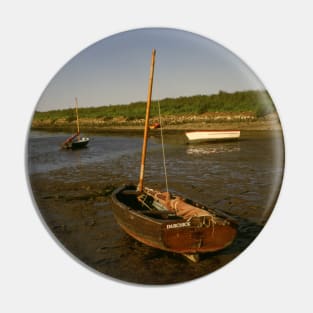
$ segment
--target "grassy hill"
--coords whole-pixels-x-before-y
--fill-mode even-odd
[[[199,115],[212,112],[251,112],[257,117],[262,117],[268,114],[275,112],[275,108],[271,99],[267,91],[251,91],[253,90],[230,93],[221,91],[217,94],[211,95],[198,95],[186,97],[171,98],[167,98],[160,100],[162,116],[167,116]],[[144,118],[146,102],[135,102],[127,105],[113,105],[97,107],[79,108],[79,115],[81,119],[97,119],[108,120],[119,117],[130,121]],[[51,122],[61,119],[70,122],[75,120],[75,111],[72,107],[71,109],[55,110],[44,112],[36,111],[33,118],[34,123],[47,120]],[[157,102],[153,100],[151,108],[151,118],[158,116],[158,109]]]

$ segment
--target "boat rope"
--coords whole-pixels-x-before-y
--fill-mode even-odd
[[[161,114],[160,103],[158,100],[159,121],[160,127],[161,141],[162,145],[163,163],[165,179],[166,189],[167,193],[169,192],[168,189],[167,171],[166,168],[165,151],[164,147],[163,130],[161,119]]]

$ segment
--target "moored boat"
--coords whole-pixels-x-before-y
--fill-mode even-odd
[[[64,149],[77,149],[86,148],[88,144],[90,139],[87,137],[81,137],[80,134],[79,122],[78,111],[78,103],[77,98],[75,98],[76,116],[76,120],[77,132],[73,135],[69,137],[66,141],[62,143],[61,147]]]
[[[238,140],[240,136],[240,130],[195,130],[193,131],[189,131],[185,132],[187,138],[190,143],[198,143],[212,141],[221,141]]]
[[[62,148],[67,149],[79,149],[87,147],[87,146],[89,142],[89,138],[85,137],[79,137],[79,134],[77,133],[67,139],[62,145]]]

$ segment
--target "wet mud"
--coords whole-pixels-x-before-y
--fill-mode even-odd
[[[208,274],[224,266],[246,249],[263,228],[271,213],[276,201],[282,180],[284,161],[282,135],[259,133],[246,135],[239,143],[208,144],[192,146],[168,142],[167,161],[170,189],[208,206],[224,211],[235,219],[238,225],[238,235],[232,245],[222,251],[201,255],[199,263],[191,263],[179,255],[154,249],[137,242],[121,230],[113,217],[111,195],[114,189],[128,183],[136,182],[138,176],[140,153],[126,154],[100,162],[70,166],[39,173],[30,173],[29,180],[35,204],[40,217],[50,233],[65,249],[73,258],[104,276],[131,283],[161,285],[185,282]],[[156,139],[155,145],[151,146],[147,159],[146,183],[153,188],[164,188],[164,180],[162,170],[161,153]]]

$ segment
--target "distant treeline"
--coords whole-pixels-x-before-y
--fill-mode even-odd
[[[276,111],[273,103],[267,91],[258,91],[252,90],[250,91],[244,91],[229,93],[221,91],[217,94],[211,95],[198,95],[186,97],[171,98],[167,98],[160,100],[161,111],[162,115],[175,115],[198,114],[202,114],[206,112],[254,112],[258,118]],[[145,117],[146,102],[135,102],[127,105],[113,105],[97,107],[79,108],[79,118],[101,118],[105,120],[117,117],[123,117],[129,120],[140,119]],[[75,111],[72,107],[71,109],[55,110],[44,112],[35,111],[34,120],[43,120],[47,119],[54,120],[64,118],[70,121],[75,120]],[[158,108],[157,101],[153,101],[151,108],[151,117],[158,116]]]

